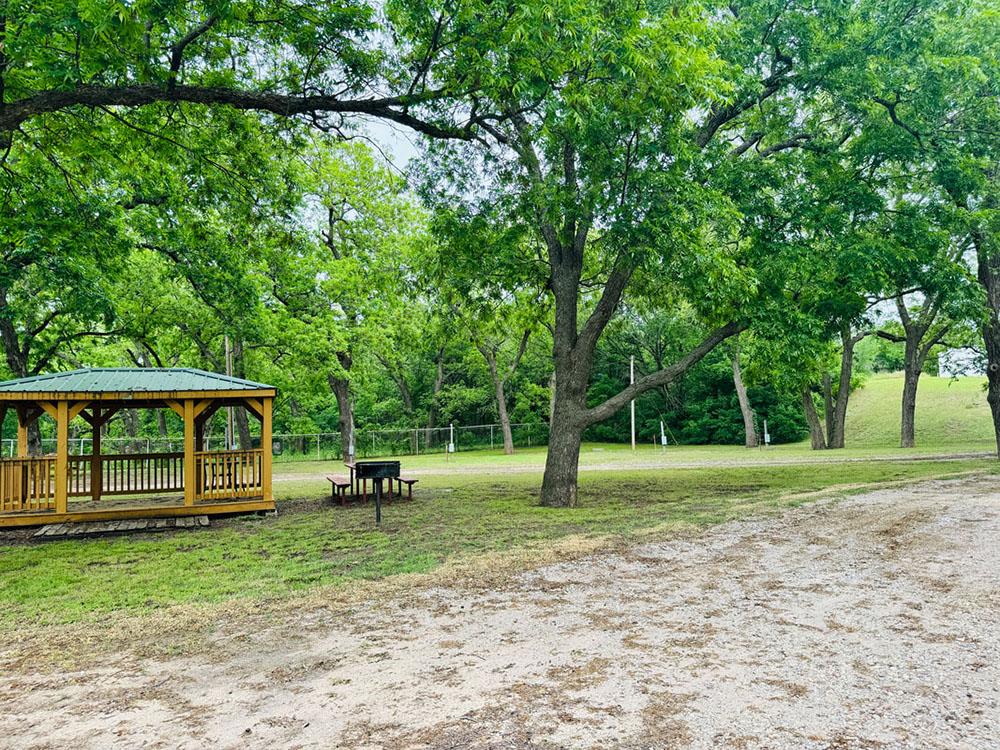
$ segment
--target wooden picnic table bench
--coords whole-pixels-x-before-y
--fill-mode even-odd
[[[346,502],[346,495],[347,491],[352,485],[350,479],[344,476],[332,475],[327,475],[327,480],[331,482],[331,501],[334,502],[339,498],[341,506]]]

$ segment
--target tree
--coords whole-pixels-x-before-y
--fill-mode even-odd
[[[437,242],[430,247],[431,254],[423,263],[425,279],[422,286],[433,290],[440,305],[449,312],[482,357],[487,367],[506,455],[513,455],[514,447],[508,405],[508,385],[516,373],[531,339],[548,317],[548,304],[543,290],[544,280],[537,258],[538,248],[524,232],[505,223],[502,216],[483,213],[473,216],[457,211],[450,205],[437,204],[432,226]],[[490,248],[490,253],[477,255],[469,253],[470,248]]]
[[[1000,97],[998,91],[1000,20],[993,2],[976,0],[967,3],[929,2],[920,6],[925,21],[872,52],[877,62],[870,73],[858,82],[864,89],[854,94],[859,102],[866,102],[870,120],[883,123],[876,137],[895,148],[894,159],[902,170],[931,177],[925,194],[948,203],[954,211],[954,236],[971,247],[986,309],[980,323],[987,363],[987,399],[990,404],[1000,456],[1000,266],[998,168],[1000,161]],[[918,358],[922,347],[917,345],[910,354]],[[908,397],[917,390],[915,379]]]
[[[382,352],[387,363],[393,349],[392,333],[400,317],[409,314],[405,304],[414,281],[411,259],[426,240],[424,214],[405,192],[402,181],[377,162],[363,143],[343,144],[322,138],[304,156],[300,182],[300,215],[314,227],[310,238],[276,244],[265,265],[270,289],[267,295],[272,313],[285,321],[292,356],[298,365],[322,376],[337,399],[342,450],[347,456],[355,444],[355,382],[358,368],[370,366],[371,352]]]
[[[549,449],[541,495],[543,505],[574,505],[580,444],[584,429],[615,413],[636,396],[674,380],[742,326],[733,302],[747,296],[744,283],[721,248],[725,230],[716,221],[716,233],[705,231],[709,214],[717,214],[717,196],[706,188],[707,177],[735,157],[759,158],[794,147],[805,139],[788,131],[793,123],[754,117],[766,130],[755,135],[734,127],[735,122],[765,106],[777,93],[814,76],[805,60],[797,60],[793,30],[807,34],[814,23],[793,12],[777,19],[735,10],[710,27],[699,7],[681,4],[663,13],[643,3],[564,3],[520,9],[485,45],[509,51],[504,57],[484,56],[474,65],[480,85],[472,107],[480,113],[481,162],[475,168],[489,175],[490,199],[506,208],[513,220],[529,223],[544,248],[554,306],[554,345],[555,391]],[[585,402],[595,347],[638,270],[644,267],[670,275],[716,314],[714,330],[687,355],[593,407]],[[731,55],[728,68],[711,51],[717,24],[733,27],[724,47]],[[452,175],[454,185],[471,184],[471,173]],[[456,156],[469,164],[477,153],[460,149]],[[471,63],[464,57],[453,74],[467,73]],[[692,126],[690,112],[704,115]]]
[[[751,407],[746,388],[743,381],[742,369],[740,363],[740,350],[738,344],[738,340],[734,338],[731,357],[734,385],[737,395],[744,426],[745,440],[745,448],[755,448],[759,444],[754,419],[754,413]]]
[[[895,304],[899,317],[902,335],[883,329],[876,332],[881,338],[904,345],[903,364],[904,381],[901,405],[901,448],[915,447],[915,411],[917,390],[920,376],[924,371],[930,353],[943,342],[949,334],[961,334],[965,322],[961,316],[951,317],[944,308],[942,297],[933,293],[925,293],[921,303],[912,307],[907,307],[905,294],[896,297]]]

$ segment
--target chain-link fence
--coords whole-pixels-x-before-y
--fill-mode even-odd
[[[449,443],[453,441],[455,451],[492,450],[503,449],[503,432],[500,424],[458,425],[435,428],[372,430],[356,430],[355,435],[355,454],[357,458],[447,452]],[[272,439],[275,461],[334,460],[343,457],[340,432],[306,434],[275,434]],[[183,437],[156,438],[103,437],[101,443],[102,454],[166,453],[183,451]],[[543,423],[511,424],[512,437],[515,448],[526,448],[548,444],[548,425]],[[92,439],[88,437],[70,438],[70,454],[87,455],[92,452]],[[225,450],[225,436],[219,435],[205,437],[205,450]],[[16,439],[3,439],[2,444],[3,456],[16,455]],[[54,439],[42,439],[42,453],[54,453],[56,448]],[[254,444],[259,444],[259,437],[253,436]]]
[[[503,449],[503,434],[500,424],[481,425],[456,425],[452,427],[374,430],[356,430],[355,435],[355,457],[362,458],[396,455],[415,455],[427,453],[446,453],[450,441],[454,441],[454,451]],[[275,434],[274,449],[276,461],[316,460],[333,460],[343,456],[340,432],[305,434]],[[526,448],[548,444],[548,425],[543,423],[511,424],[512,437],[515,448]]]

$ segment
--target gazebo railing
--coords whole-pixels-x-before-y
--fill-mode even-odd
[[[184,488],[183,452],[148,454],[112,454],[99,456],[102,484],[101,495],[111,495],[182,492]],[[91,495],[91,473],[93,456],[69,456],[68,465],[68,496]]]
[[[184,493],[185,487],[184,453],[167,453],[163,454],[112,454],[97,457],[101,474],[101,495],[131,495],[165,493]],[[201,451],[194,454],[194,501],[215,501],[264,496],[263,449],[223,451]],[[0,459],[0,513],[55,510],[57,458],[51,456]],[[92,455],[68,456],[67,465],[67,497],[92,497],[91,473],[95,460]]]
[[[195,500],[202,500],[260,496],[263,491],[263,449],[206,452],[195,452],[195,468],[198,481],[195,492]]]
[[[12,512],[50,510],[55,508],[55,467],[56,461],[54,457],[26,457],[22,458],[0,460],[0,512]]]

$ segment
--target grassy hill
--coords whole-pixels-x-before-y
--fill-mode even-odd
[[[993,430],[985,390],[985,378],[967,377],[954,380],[923,375],[919,385],[915,418],[917,448],[966,447],[989,450],[993,447]],[[869,377],[863,386],[852,394],[849,405],[846,429],[848,447],[859,448],[899,446],[901,396],[903,381],[901,374],[880,374]]]

